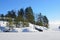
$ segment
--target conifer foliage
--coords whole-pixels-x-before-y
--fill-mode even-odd
[[[34,23],[34,15],[33,11],[31,7],[27,7],[25,10],[25,14],[26,18],[30,23]]]
[[[47,17],[42,15],[42,13],[38,14],[38,18],[36,20],[38,21],[35,21],[35,16],[32,8],[31,7],[27,7],[26,9],[21,8],[21,9],[16,12],[17,11],[12,10],[7,12],[7,14],[5,15],[1,14],[3,15],[0,15],[0,17],[7,17],[11,20],[7,20],[10,22],[11,25],[11,21],[12,22],[15,21],[13,22],[17,25],[20,21],[21,22],[23,23],[23,27],[24,26],[28,25],[28,23],[36,24],[37,25],[44,26],[48,28],[48,25],[49,21]],[[12,20],[13,18],[14,20]],[[4,20],[4,19],[3,18],[3,20]],[[5,18],[5,20],[6,20],[6,19]]]

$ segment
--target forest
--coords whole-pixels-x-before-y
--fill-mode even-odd
[[[36,25],[43,26],[48,28],[49,24],[49,22],[48,18],[44,15],[43,16],[41,12],[37,14],[38,16],[36,18],[35,11],[34,13],[32,7],[26,7],[25,9],[21,8],[21,9],[16,11],[14,10],[9,10],[11,11],[7,10],[9,11],[4,15],[5,14],[0,14],[0,18],[2,18],[0,20],[7,21],[9,22],[9,26],[12,26],[12,24],[16,24],[16,28],[17,26],[21,21],[23,24],[23,28],[25,26],[29,26],[28,23],[31,23]],[[3,18],[8,18],[8,20],[6,19]]]

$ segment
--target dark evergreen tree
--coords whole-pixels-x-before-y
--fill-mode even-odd
[[[16,13],[13,9],[12,11],[8,11],[8,13],[4,16],[7,17],[16,18]]]
[[[41,15],[41,12],[38,16],[36,24],[42,26],[44,26],[48,28],[48,20],[46,16]]]
[[[34,16],[33,11],[31,7],[27,7],[25,10],[25,16],[27,20],[31,23],[34,23]]]
[[[18,21],[23,21],[24,20],[23,15],[24,17],[24,10],[21,8],[18,12],[18,18],[17,16]]]
[[[24,18],[23,19],[24,14],[24,10],[21,8],[22,9],[18,10],[16,20],[16,27],[21,21],[23,24]]]
[[[7,17],[12,17],[11,11],[7,11],[9,12],[4,16]]]
[[[12,18],[16,18],[16,13],[13,9],[11,12]]]
[[[48,20],[46,16],[45,15],[43,19],[44,21],[44,26],[48,27]]]
[[[43,26],[43,15],[42,17],[41,13],[38,15],[37,22],[36,24],[42,26]]]
[[[2,13],[0,16],[3,17],[5,16],[3,15]]]
[[[1,19],[0,20],[3,20],[4,22],[4,14],[2,14],[0,15]]]

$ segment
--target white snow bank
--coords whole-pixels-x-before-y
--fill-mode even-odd
[[[29,23],[29,27],[19,28],[14,28],[19,32],[21,32],[25,29],[29,30],[31,32],[39,32],[39,31],[35,29],[35,27],[44,31],[48,30],[47,29],[46,27],[36,25]]]
[[[0,21],[0,26],[7,26],[7,23],[9,22],[5,21]]]
[[[17,32],[21,32],[25,29],[27,29],[31,32],[39,32],[39,31],[35,29],[35,27],[39,29],[42,29],[44,31],[42,32],[48,31],[52,31],[50,32],[55,31],[60,31],[60,28],[59,30],[58,25],[53,25],[53,24],[48,26],[50,27],[48,28],[41,26],[36,25],[29,23],[29,27],[19,28],[17,28],[15,29],[19,31]]]
[[[35,25],[30,23],[29,24],[29,30],[35,32],[39,32],[35,29]]]

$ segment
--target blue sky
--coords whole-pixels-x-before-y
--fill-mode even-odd
[[[0,0],[0,14],[3,14],[1,13],[6,14],[7,12],[8,11],[13,9],[14,10],[19,10],[20,8],[24,8],[25,9],[27,7],[31,6],[34,12],[35,14],[36,12],[36,14],[41,12],[42,14],[47,16],[50,22],[55,22],[53,23],[57,22],[55,23],[60,23],[60,0]]]

